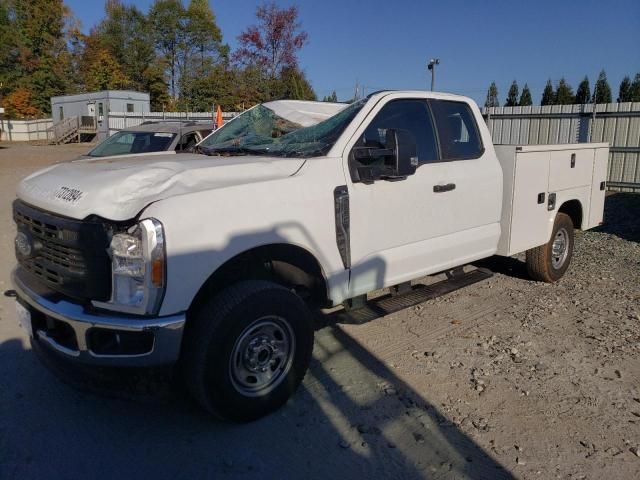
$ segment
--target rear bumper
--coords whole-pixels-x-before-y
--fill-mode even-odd
[[[52,301],[40,295],[28,287],[22,278],[19,266],[12,274],[12,281],[20,303],[28,309],[31,314],[32,329],[34,340],[72,360],[84,363],[107,366],[133,366],[142,367],[163,365],[175,363],[179,357],[183,331],[186,318],[184,313],[171,316],[150,318],[119,315],[88,311],[81,305],[64,300]],[[123,350],[121,343],[127,343]]]

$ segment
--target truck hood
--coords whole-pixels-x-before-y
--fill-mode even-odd
[[[74,219],[83,219],[93,214],[115,221],[131,219],[150,203],[176,195],[277,179],[293,175],[304,163],[305,159],[257,156],[210,157],[197,154],[181,154],[169,156],[161,155],[146,157],[117,157],[79,160],[55,165],[28,176],[18,186],[17,194],[20,199],[33,206]]]

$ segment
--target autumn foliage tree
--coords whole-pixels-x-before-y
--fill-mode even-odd
[[[33,105],[33,96],[31,91],[23,87],[19,87],[4,98],[4,103],[8,118],[14,119],[15,118],[25,118],[36,117],[41,113],[39,109]]]
[[[284,68],[298,68],[298,51],[308,42],[308,36],[306,32],[300,30],[301,25],[298,19],[298,10],[296,6],[285,8],[280,8],[274,3],[258,6],[256,13],[258,24],[249,26],[238,38],[240,46],[234,57],[245,64],[255,64],[262,68],[269,77],[273,78],[280,74]]]

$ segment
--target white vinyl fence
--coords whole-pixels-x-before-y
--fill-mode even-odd
[[[48,140],[48,135],[47,130],[52,127],[53,123],[50,117],[45,119],[29,120],[18,120],[0,119],[0,141],[27,141]]]
[[[149,121],[177,120],[188,121],[207,122],[212,126],[215,120],[215,112],[154,112],[138,113],[116,112],[109,112],[108,125],[110,135],[122,129],[139,125],[144,122]],[[233,118],[239,114],[235,112],[223,112],[223,119],[225,122]]]

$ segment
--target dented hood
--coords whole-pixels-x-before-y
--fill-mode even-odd
[[[143,158],[137,157],[117,157],[82,160],[58,164],[30,175],[19,184],[17,193],[19,198],[30,205],[71,218],[82,219],[93,214],[115,221],[126,220],[134,217],[150,203],[176,195],[277,179],[293,175],[303,163],[305,159],[257,156],[210,157],[196,154],[181,154],[172,156],[160,155]]]

